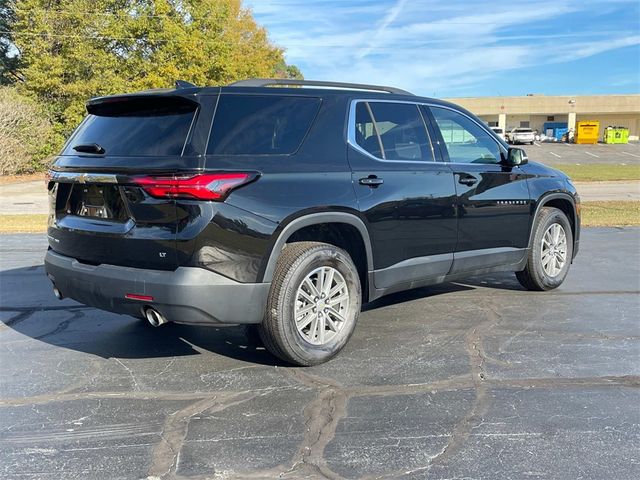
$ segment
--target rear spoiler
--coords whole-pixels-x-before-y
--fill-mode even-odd
[[[153,114],[158,115],[164,115],[174,113],[181,113],[195,110],[199,104],[194,98],[175,94],[165,94],[155,90],[154,93],[131,94],[100,97],[94,98],[88,101],[86,105],[87,112],[90,114],[104,116],[130,115],[138,113],[145,115]],[[170,90],[166,92],[174,92]]]

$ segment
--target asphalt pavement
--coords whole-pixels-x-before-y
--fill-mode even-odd
[[[536,293],[522,291],[512,274],[497,274],[388,296],[366,306],[352,339],[340,356],[322,366],[292,369],[270,356],[246,328],[167,325],[153,330],[141,320],[94,310],[68,300],[56,301],[41,266],[46,243],[44,235],[7,235],[0,238],[0,479],[258,479],[262,478],[543,479],[640,479],[640,228],[584,229],[581,251],[564,285],[554,292]]]
[[[589,144],[583,145],[558,142],[535,142],[534,145],[520,146],[525,149],[530,159],[552,166],[556,165],[577,164],[599,164],[624,165],[640,165],[640,143],[620,144]]]

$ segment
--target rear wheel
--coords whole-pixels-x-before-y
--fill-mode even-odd
[[[259,328],[260,335],[266,348],[281,359],[293,364],[304,366],[322,363],[333,357],[344,347],[354,330],[361,307],[361,287],[357,270],[350,257],[345,251],[333,245],[316,242],[296,242],[286,246],[280,255],[272,283],[264,319]]]
[[[533,242],[530,249],[526,268],[522,271],[515,274],[522,285],[529,290],[543,291],[556,288],[562,284],[568,272],[573,254],[573,242],[571,226],[567,217],[561,210],[549,207],[542,207],[535,222]]]

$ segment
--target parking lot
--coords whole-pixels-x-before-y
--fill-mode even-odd
[[[492,478],[528,478],[635,479],[640,477],[640,228],[584,230],[581,253],[561,289],[546,293],[524,292],[511,274],[498,274],[389,296],[365,307],[352,340],[341,355],[323,366],[293,369],[278,362],[242,327],[211,328],[171,325],[154,329],[139,320],[86,308],[70,300],[56,301],[42,269],[45,235],[6,235],[1,237],[0,412],[0,477],[4,479],[271,478]]]
[[[524,145],[523,147],[526,151],[529,158],[532,160],[541,162],[551,166],[565,164],[618,164],[636,165],[640,164],[640,143],[618,144],[607,144],[599,143],[594,145],[590,144],[583,145],[564,143],[546,143],[535,142],[534,145]]]

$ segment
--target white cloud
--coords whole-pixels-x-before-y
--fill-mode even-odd
[[[563,21],[576,15],[589,15],[603,7],[614,8],[617,2],[609,1],[582,2],[577,0],[561,2],[548,0],[540,2],[494,0],[490,3],[471,1],[402,0],[369,2],[358,0],[347,2],[339,0],[308,0],[304,3],[291,0],[253,0],[244,4],[253,8],[257,20],[266,26],[274,42],[286,49],[287,60],[300,66],[307,78],[393,85],[426,95],[449,95],[489,79],[499,79],[504,72],[524,67],[548,65],[587,57],[618,48],[640,44],[637,29],[627,32],[601,25],[602,30],[596,31],[587,24],[580,29],[562,30]]]
[[[358,52],[356,58],[362,58],[368,55],[372,51],[375,46],[379,45],[380,38],[386,30],[396,19],[401,12],[408,0],[398,0],[388,11],[374,34],[372,39],[368,42],[368,46],[364,49]]]

